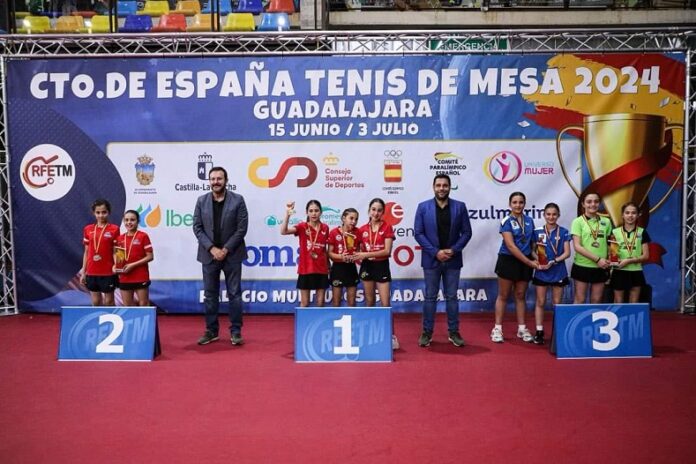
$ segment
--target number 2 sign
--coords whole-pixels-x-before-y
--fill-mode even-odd
[[[61,329],[58,360],[100,360],[151,361],[159,352],[159,340],[155,307],[61,307]]]

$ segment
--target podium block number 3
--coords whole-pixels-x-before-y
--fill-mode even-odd
[[[599,327],[599,333],[606,335],[610,338],[607,342],[599,342],[595,340],[592,340],[592,348],[598,351],[611,351],[617,348],[621,341],[620,333],[615,330],[619,323],[619,320],[615,313],[608,311],[599,311],[592,314],[592,321],[594,322],[603,320],[608,322],[606,325]]]
[[[341,341],[341,345],[333,348],[333,353],[336,355],[340,355],[359,354],[360,350],[359,346],[353,346],[351,337],[352,333],[352,315],[343,315],[341,318],[333,321],[333,326],[341,329],[340,339]]]
[[[116,314],[104,314],[99,316],[99,325],[110,323],[112,324],[112,330],[96,347],[96,353],[123,353],[124,347],[122,344],[118,345],[113,343],[122,333],[124,326],[123,318]]]

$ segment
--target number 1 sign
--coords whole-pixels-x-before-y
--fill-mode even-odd
[[[392,349],[391,345],[392,331],[391,308],[296,308],[295,319],[295,361],[300,362],[392,362]]]
[[[151,361],[160,351],[155,307],[62,307],[61,316],[61,328],[58,360],[94,360]]]

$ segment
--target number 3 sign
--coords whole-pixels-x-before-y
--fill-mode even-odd
[[[554,317],[554,327],[557,343],[557,358],[609,358],[632,357],[652,357],[652,340],[649,308],[647,304],[591,304],[589,305],[556,305]]]
[[[150,361],[160,353],[159,340],[155,307],[62,307],[61,316],[61,328],[58,360],[101,360]]]

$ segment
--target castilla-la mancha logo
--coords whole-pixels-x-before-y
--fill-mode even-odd
[[[20,167],[21,182],[28,193],[35,198],[42,201],[53,201],[61,198],[69,192],[73,185],[75,178],[75,168],[72,158],[64,149],[52,144],[42,144],[32,148],[24,155]]]

